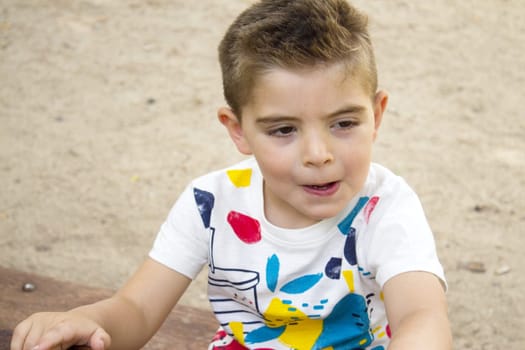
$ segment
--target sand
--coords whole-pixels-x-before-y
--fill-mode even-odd
[[[158,229],[181,190],[194,177],[242,159],[216,119],[216,110],[223,102],[216,47],[226,27],[250,1],[117,0],[37,1],[1,0],[0,13],[0,265],[98,287],[118,288],[146,256]],[[450,315],[456,349],[525,349],[524,323],[525,285],[523,262],[525,213],[525,116],[522,106],[525,88],[525,6],[521,0],[449,1],[359,0],[354,3],[369,14],[379,69],[380,86],[390,92],[390,104],[377,142],[374,159],[403,176],[420,195],[435,236],[439,255],[448,275]],[[186,304],[207,308],[203,272],[181,300]]]

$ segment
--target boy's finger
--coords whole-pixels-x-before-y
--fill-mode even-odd
[[[42,328],[38,326],[38,323],[34,322],[31,317],[18,325],[13,333],[13,337],[11,341],[11,349],[22,350],[31,350],[34,348],[43,332]]]
[[[24,340],[23,347],[20,349],[27,350],[33,350],[37,344],[41,335],[42,335],[43,331],[37,324],[33,324],[30,330],[26,336]]]
[[[11,339],[11,345],[10,350],[25,350],[24,344],[26,343],[26,339],[30,332],[33,324],[31,320],[28,319],[18,324],[13,332],[13,335]]]
[[[47,331],[40,339],[38,343],[38,350],[50,350],[55,348],[62,349],[66,349],[72,346],[77,345],[87,345],[87,340],[80,337],[76,334],[75,330],[72,325],[64,322],[62,322]]]
[[[91,349],[96,350],[104,350],[109,348],[110,347],[111,339],[108,333],[107,333],[101,328],[97,328],[96,330],[91,337],[89,343]]]

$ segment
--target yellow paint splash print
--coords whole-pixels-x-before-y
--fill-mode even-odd
[[[228,176],[233,185],[239,188],[242,187],[246,187],[250,186],[251,180],[252,170],[253,169],[250,168],[246,169],[240,169],[228,170],[227,173]]]
[[[294,306],[282,302],[279,298],[274,298],[271,302],[268,308],[264,314],[267,326],[271,328],[286,327],[284,331],[278,338],[284,344],[298,350],[308,350],[312,348],[322,331],[323,325],[323,321],[319,319],[311,319],[305,314]]]

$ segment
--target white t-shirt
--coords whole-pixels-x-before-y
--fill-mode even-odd
[[[226,332],[249,349],[386,349],[389,341],[389,330],[381,291],[385,281],[398,274],[410,271],[429,271],[445,282],[443,270],[438,259],[432,234],[417,196],[404,180],[378,164],[372,164],[364,187],[339,215],[302,229],[284,229],[273,225],[265,219],[263,199],[263,180],[256,161],[252,158],[227,169],[210,173],[193,181],[178,199],[161,228],[150,254],[151,258],[191,278],[195,278],[205,263],[209,265],[208,294],[215,315]]]

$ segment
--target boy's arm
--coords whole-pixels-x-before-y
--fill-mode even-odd
[[[452,339],[448,316],[447,304],[444,289],[438,278],[429,272],[408,272],[395,276],[386,282],[383,289],[386,311],[392,333],[392,338],[388,350],[407,350],[411,349],[444,350],[452,349]]]
[[[88,307],[82,307],[75,310],[94,318],[111,337],[111,349],[127,349],[140,348],[156,333],[191,281],[189,278],[153,260],[149,257],[128,282],[104,305],[103,301],[94,312]]]
[[[170,269],[152,259],[148,258],[126,284],[111,298],[89,305],[83,306],[64,313],[45,313],[35,314],[15,328],[11,349],[31,349],[37,344],[39,350],[44,350],[58,348],[67,348],[73,345],[88,345],[99,350],[108,349],[139,349],[154,335],[189,284],[191,280],[185,276]]]

